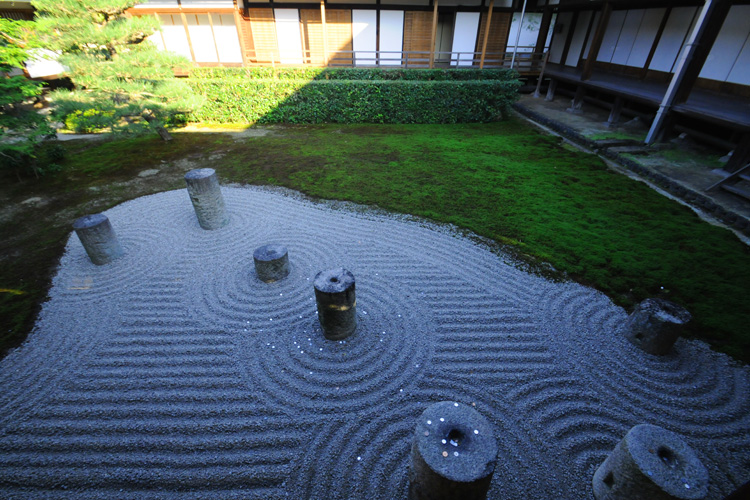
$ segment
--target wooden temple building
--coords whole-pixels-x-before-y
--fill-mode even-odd
[[[545,19],[540,8],[547,5],[547,0],[527,2],[520,0],[264,0],[170,0],[151,0],[132,9],[133,14],[158,16],[165,30],[153,39],[158,45],[183,54],[201,65],[284,65],[436,67],[461,66],[496,67],[514,65],[523,70],[539,69],[542,55],[549,44],[549,27],[553,12],[549,10]],[[527,4],[534,4],[527,12]]]
[[[130,15],[158,17],[164,28],[150,38],[158,47],[180,53],[202,66],[272,66],[285,65],[432,68],[444,67],[515,68],[529,81],[541,79],[549,100],[562,93],[572,98],[571,112],[578,110],[584,101],[610,109],[610,123],[616,124],[622,114],[640,116],[651,126],[646,143],[662,140],[669,131],[684,131],[734,152],[726,170],[735,171],[750,162],[750,0],[149,0],[130,9]],[[0,16],[27,19],[30,15],[29,1],[0,1]]]
[[[734,151],[726,169],[731,172],[750,162],[750,0],[561,0],[544,74],[550,81],[546,98],[551,99],[563,87],[573,94],[571,111],[575,112],[585,100],[610,108],[610,123],[617,123],[624,108],[645,118],[651,123],[646,140],[648,144],[661,140],[672,130],[683,131]]]
[[[645,142],[660,141],[669,130],[686,131],[734,152],[727,169],[733,171],[750,161],[750,0],[169,0],[151,0],[132,9],[133,14],[158,16],[165,29],[152,38],[157,45],[183,54],[201,65],[237,66],[242,65],[385,66],[416,68],[455,67],[513,67],[533,81],[542,72],[550,100],[560,91],[572,96],[571,112],[579,109],[584,100],[611,109],[610,122],[615,125],[623,112],[639,115],[653,124]]]

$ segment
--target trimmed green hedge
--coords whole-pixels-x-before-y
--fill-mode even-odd
[[[256,80],[266,80],[270,79],[285,80],[372,80],[447,81],[497,80],[504,81],[516,80],[518,75],[517,71],[505,69],[479,69],[475,68],[457,69],[412,69],[390,68],[316,68],[294,67],[279,68],[261,67],[251,67],[247,68],[193,68],[190,73],[191,78],[211,79],[232,78],[244,78]]]
[[[489,70],[483,79],[464,80],[465,76],[483,74],[481,70],[403,70],[357,69],[255,68],[207,69],[200,69],[201,78],[189,78],[187,82],[195,92],[205,98],[203,106],[192,114],[191,120],[212,123],[455,123],[499,121],[508,115],[512,103],[516,100],[520,83],[513,72]],[[207,78],[215,74],[247,75],[251,73],[256,76],[260,73],[277,75],[278,79],[264,79],[243,77]],[[364,77],[389,73],[391,80],[374,80]],[[432,80],[415,80],[419,74]],[[496,73],[497,79],[490,79],[491,73]],[[300,75],[308,75],[308,80],[300,79]],[[320,75],[332,76],[328,80]],[[286,78],[296,74],[296,79]]]

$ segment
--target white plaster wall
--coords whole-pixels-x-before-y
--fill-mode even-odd
[[[561,63],[562,54],[564,50],[565,43],[572,19],[574,13],[570,12],[565,12],[558,15],[556,21],[554,33],[549,51],[549,62],[557,64]],[[562,29],[558,27],[562,25]]]
[[[518,44],[518,52],[533,52],[536,44],[542,17],[542,13],[532,13],[526,12],[523,18],[523,27]],[[513,13],[511,26],[509,31],[508,44],[508,52],[512,51],[512,48],[516,41],[521,16],[520,12]]]
[[[692,24],[692,20],[697,9],[696,7],[679,7],[672,10],[659,43],[652,59],[649,69],[661,71],[671,72],[689,29]]]
[[[645,13],[645,9],[634,9],[627,12],[611,61],[614,64],[625,65],[630,55],[637,36],[639,31],[640,26]]]
[[[597,58],[597,61],[606,62],[611,62],[616,47],[618,42],[621,31],[627,15],[627,11],[622,10],[612,11],[602,42]]]
[[[274,10],[280,59],[282,64],[302,64],[302,51],[301,36],[299,18],[299,11],[296,9],[277,9]]]
[[[219,58],[222,63],[242,63],[241,47],[239,42],[239,38],[233,14],[212,14],[214,29],[214,34],[219,52]]]
[[[701,78],[726,81],[734,68],[737,60],[746,43],[750,29],[750,5],[733,5],[730,10],[728,15],[712,48],[700,74]]]
[[[380,11],[380,48],[381,54],[380,61],[381,65],[401,65],[401,61],[403,46],[403,37],[404,11],[384,11]],[[395,53],[382,53],[384,52],[397,52]]]
[[[549,49],[551,42],[556,23],[557,17],[557,13],[553,13],[550,24],[550,28],[547,34],[547,37],[545,43],[545,47]]]
[[[162,31],[165,44],[167,50],[183,55],[192,61],[192,57],[188,43],[187,36],[179,14],[161,14],[159,16],[162,23],[163,31]]]
[[[373,10],[366,10],[352,9],[352,16],[353,49],[355,52],[355,65],[376,65],[377,20],[377,11]]]
[[[218,62],[217,52],[207,14],[186,14],[186,18],[190,37],[196,62]]]
[[[576,30],[571,40],[569,51],[564,65],[575,67],[578,65],[591,18],[593,14],[593,11],[584,11],[579,14],[578,20],[576,26]]]
[[[148,40],[152,42],[159,50],[165,50],[165,48],[162,37],[162,34],[159,30],[152,35],[148,37]]]
[[[425,6],[430,6],[430,0],[381,0],[381,4],[386,5],[404,5]]]
[[[750,85],[750,37],[748,37],[741,52],[736,60],[732,70],[728,76],[727,81],[733,83],[745,85]]]
[[[478,12],[458,12],[456,14],[452,48],[451,64],[461,66],[470,66],[473,64],[474,52],[476,45],[480,15]]]
[[[69,69],[60,64],[57,60],[60,54],[46,49],[32,49],[29,54],[31,56],[24,62],[27,72],[31,78],[38,78],[61,75]],[[22,72],[17,73],[11,72],[10,76],[15,76],[23,74]]]
[[[649,9],[645,10],[638,32],[625,65],[642,68],[646,62],[666,10],[664,7],[657,9]]]

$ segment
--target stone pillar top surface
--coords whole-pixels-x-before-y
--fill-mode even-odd
[[[343,268],[335,268],[321,271],[315,276],[314,283],[315,290],[325,293],[341,293],[348,289],[355,281],[354,275],[349,271]]]
[[[271,261],[276,260],[282,257],[288,253],[287,249],[284,245],[278,244],[269,244],[256,248],[253,254],[254,259],[260,261]]]
[[[641,470],[648,477],[664,491],[676,498],[685,499],[703,499],[707,493],[709,477],[708,472],[692,449],[677,434],[657,426],[648,424],[640,424],[632,428],[625,437],[629,453],[635,463]]]
[[[82,229],[87,228],[94,227],[102,223],[108,219],[104,214],[99,213],[95,214],[91,214],[85,215],[75,220],[73,224],[73,229]]]
[[[451,481],[462,482],[474,482],[491,474],[494,470],[498,449],[492,426],[487,419],[471,407],[451,401],[444,401],[432,405],[425,410],[419,418],[415,431],[415,445],[425,463],[435,472]]]
[[[200,179],[209,177],[216,173],[214,169],[210,168],[200,168],[198,169],[194,169],[186,173],[184,179]]]
[[[662,322],[675,324],[679,325],[688,323],[691,319],[691,314],[684,308],[674,303],[664,299],[653,298],[645,300],[639,304],[638,308],[651,314]]]

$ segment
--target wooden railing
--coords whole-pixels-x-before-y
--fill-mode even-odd
[[[356,67],[430,68],[430,51],[330,51],[326,57],[319,52],[303,51],[299,54],[281,54],[277,51],[267,52],[249,50],[246,54],[246,66],[273,66]],[[514,59],[512,52],[486,53],[482,64],[480,52],[434,52],[432,66],[436,68],[479,68],[510,68],[513,62],[513,68],[523,75],[535,75],[540,73],[545,53],[529,52],[516,52]]]

